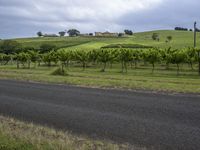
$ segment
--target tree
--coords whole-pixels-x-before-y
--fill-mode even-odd
[[[168,42],[172,41],[172,36],[168,36],[166,37]]]
[[[102,63],[103,63],[103,67],[101,71],[104,72],[105,72],[106,67],[108,62],[112,59],[112,55],[111,51],[110,51],[107,49],[100,49],[98,55],[98,61]]]
[[[156,62],[160,62],[161,58],[161,55],[158,49],[154,48],[150,49],[149,50],[144,53],[146,53],[145,57],[146,61],[148,61],[151,65],[152,63],[153,70],[152,68],[152,73],[153,73],[155,68],[155,64]]]
[[[135,70],[137,68],[137,64],[138,62],[141,58],[141,51],[139,50],[132,50],[132,61],[133,61],[135,65]]]
[[[99,56],[99,50],[97,49],[93,50],[90,50],[88,54],[89,56],[89,61],[93,63],[94,65],[97,61]]]
[[[58,56],[56,52],[55,51],[51,51],[42,55],[44,56],[42,58],[45,63],[50,67],[51,66],[51,62],[54,62],[56,64],[58,61]]]
[[[126,29],[124,30],[125,34],[129,35],[133,35],[133,31],[131,30]]]
[[[93,33],[89,33],[89,36],[93,36]]]
[[[20,45],[17,41],[11,40],[7,40],[3,41],[0,48],[0,52],[6,54],[11,54],[18,53],[21,49],[21,43]]]
[[[58,33],[60,36],[61,37],[65,36],[66,32],[65,31],[61,31]]]
[[[51,51],[56,49],[56,46],[51,44],[42,44],[40,47],[40,53],[43,53],[41,54],[46,53],[47,53]]]
[[[177,75],[179,75],[180,69],[180,64],[185,62],[186,56],[185,52],[182,50],[175,50],[172,54],[171,63],[172,63],[177,65]]]
[[[185,51],[184,51],[186,54],[186,58],[185,58],[187,63],[189,64],[192,70],[194,70],[193,65],[194,63],[198,61],[198,53],[196,49],[194,48],[188,47],[190,48],[185,49]]]
[[[188,28],[179,27],[175,27],[175,30],[180,31],[188,31]]]
[[[124,33],[118,33],[118,37],[123,37],[124,35]]]
[[[122,69],[122,73],[124,72],[124,68],[127,73],[127,63],[131,61],[131,56],[132,58],[131,51],[128,49],[120,49],[118,53],[119,53],[118,56],[119,61],[121,62]]]
[[[37,59],[38,65],[39,66],[41,66],[41,62],[43,61],[43,54],[40,54],[39,52],[38,57],[38,61]]]
[[[4,65],[8,64],[8,62],[12,60],[12,55],[2,54],[0,54],[0,61],[2,65]]]
[[[152,39],[156,41],[156,40],[159,41],[160,40],[159,35],[158,33],[154,33],[153,32]]]
[[[3,56],[5,55],[0,53],[0,60],[2,66],[3,64]]]
[[[161,58],[162,56],[162,61],[164,61],[166,65],[166,69],[169,69],[169,65],[171,62],[172,57],[172,53],[175,51],[171,49],[173,48],[170,47],[163,50],[160,50]]]
[[[25,69],[25,63],[29,62],[30,60],[30,55],[28,53],[22,52],[18,54],[17,54],[15,58],[17,61],[17,66],[18,70],[20,66],[19,67],[20,63],[21,63]]]
[[[68,66],[67,67],[69,66],[69,63],[72,57],[72,51],[63,49],[64,50],[61,50],[57,52],[58,58],[61,63],[61,70],[64,75],[64,67]]]
[[[43,36],[43,34],[40,30],[38,33],[37,31],[37,36],[39,37]]]
[[[29,69],[32,61],[34,63],[34,67],[36,67],[36,64],[39,59],[39,53],[36,51],[30,50],[27,52],[30,56],[29,67],[28,65]]]
[[[12,54],[8,54],[10,55],[5,54],[3,58],[5,63],[3,64],[6,65],[11,61],[13,61],[13,59],[14,55]]]
[[[66,32],[70,35],[69,36],[73,37],[71,36],[76,36],[80,35],[80,31],[79,31],[76,29],[71,29]]]
[[[117,61],[118,53],[116,49],[111,49],[110,52],[110,58],[109,62],[110,64],[110,68],[112,68],[114,62]]]
[[[82,63],[83,70],[85,70],[86,67],[89,59],[89,51],[85,50],[77,50],[74,52],[74,56],[75,60],[81,63]]]

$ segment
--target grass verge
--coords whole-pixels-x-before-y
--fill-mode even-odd
[[[67,69],[67,76],[56,75],[52,75],[58,67],[39,67],[35,69],[16,69],[16,66],[10,65],[12,66],[0,66],[0,79],[10,79],[28,81],[41,82],[48,83],[65,84],[69,84],[73,85],[93,87],[104,88],[119,88],[128,89],[151,90],[169,92],[194,93],[200,93],[200,77],[196,71],[192,71],[186,66],[182,66],[181,74],[178,77],[176,73],[176,69],[172,66],[170,70],[165,70],[164,67],[157,67],[157,68],[152,75],[151,66],[148,68],[144,68],[136,69],[129,69],[127,73],[120,73],[120,66],[113,66],[113,69],[107,68],[105,72],[100,72],[100,67],[96,68],[90,67],[83,71],[80,67],[71,67]]]
[[[145,148],[140,148],[131,146],[127,144],[116,144],[110,141],[103,141],[90,139],[86,137],[76,136],[66,132],[60,131],[50,128],[32,124],[33,123],[28,123],[22,122],[12,118],[5,117],[1,115],[0,116],[0,150],[129,150],[127,149],[136,150],[145,150]]]

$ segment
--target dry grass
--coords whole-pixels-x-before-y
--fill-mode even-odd
[[[16,120],[15,119],[6,117],[0,116],[0,150],[13,150],[11,149],[20,150],[34,149],[41,150],[95,150],[146,150],[146,148],[139,148],[131,146],[127,144],[116,144],[110,141],[105,141],[95,140],[84,137],[72,135],[71,133],[64,132],[53,129],[32,124],[33,123],[27,123]]]

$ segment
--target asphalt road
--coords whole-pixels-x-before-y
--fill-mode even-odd
[[[69,86],[48,84],[30,83],[16,81],[0,80],[0,114],[17,118],[21,120],[29,121],[40,124],[64,130],[68,130],[78,134],[82,134],[94,137],[110,139],[119,142],[127,142],[139,146],[144,146],[150,149],[159,150],[200,150],[200,96],[188,94],[161,94],[142,91],[128,91],[116,90],[94,89]]]

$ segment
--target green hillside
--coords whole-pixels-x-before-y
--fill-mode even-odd
[[[145,44],[160,47],[167,47],[172,46],[174,48],[181,48],[191,46],[193,46],[193,32],[187,31],[183,31],[165,30],[161,30],[159,31],[154,31],[138,33],[135,34],[134,42],[138,43],[139,44]],[[153,33],[158,33],[160,37],[160,42],[154,41],[151,38],[151,37]],[[197,33],[197,46],[200,47],[200,33]],[[168,43],[165,42],[167,36],[172,36],[172,41]]]
[[[44,38],[46,37],[38,38],[30,38],[12,39],[18,41],[24,47],[30,47],[39,48],[41,44],[51,44],[55,45],[59,48],[65,48],[86,49],[94,49],[99,48],[112,44],[140,44],[149,46],[153,46],[163,48],[171,46],[174,48],[181,48],[191,46],[193,46],[193,32],[187,31],[162,30],[157,30],[159,31],[153,31],[136,33],[132,36],[120,38],[115,38],[95,37],[62,37]],[[154,33],[158,33],[160,38],[160,41],[153,41],[152,38],[152,34]],[[200,33],[197,33],[197,46],[200,47]],[[166,37],[168,36],[172,36],[172,38],[173,38],[171,42],[166,43]]]
[[[171,47],[176,48],[181,48],[191,46],[193,46],[193,32],[185,31],[164,30],[163,30],[159,30],[161,31],[153,31],[136,33],[132,36],[125,38],[121,38],[117,40],[108,40],[96,41],[92,41],[88,43],[79,45],[78,46],[74,46],[74,48],[98,48],[111,44],[139,44],[143,45],[152,46],[163,48],[171,46]],[[160,38],[160,41],[153,41],[152,38],[152,34],[154,33],[158,33]],[[197,33],[197,39],[199,39],[197,42],[197,46],[200,47],[200,33]],[[173,38],[171,42],[166,43],[166,37],[168,36],[172,36],[172,38]]]

